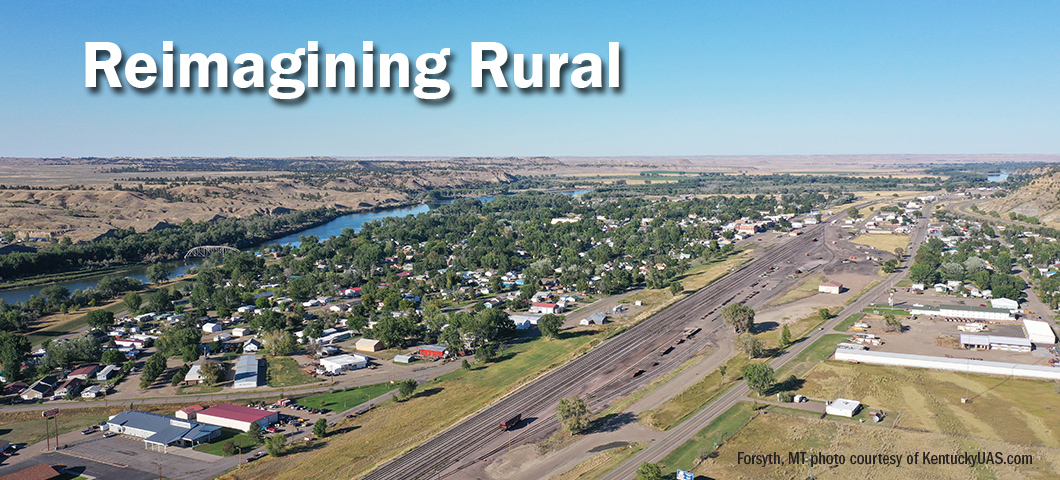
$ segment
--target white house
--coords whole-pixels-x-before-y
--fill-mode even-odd
[[[215,323],[207,323],[202,326],[202,330],[206,333],[216,333],[222,331],[222,325]]]
[[[826,414],[848,417],[853,417],[857,412],[860,407],[860,401],[838,398],[837,399],[827,404],[825,410]]]
[[[547,303],[541,302],[532,304],[529,311],[534,314],[557,314],[562,312],[562,307],[554,303]]]
[[[261,347],[261,343],[257,340],[252,338],[243,343],[243,351],[246,353],[253,353],[259,351]]]
[[[241,337],[255,333],[249,328],[243,327],[239,327],[232,330],[232,335],[236,337]]]

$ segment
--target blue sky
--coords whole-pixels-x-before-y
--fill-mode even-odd
[[[961,2],[957,1],[815,2],[603,2],[576,6],[567,2],[231,2],[196,2],[148,7],[145,2],[72,2],[60,6],[47,2],[2,2],[0,17],[0,156],[173,156],[614,155],[849,154],[862,153],[1060,153],[1060,2]],[[263,91],[160,89],[145,94],[128,87],[94,93],[84,87],[84,41],[115,42],[127,56],[142,51],[160,60],[164,40],[175,41],[179,53],[257,53],[267,59],[318,40],[326,52],[360,53],[361,41],[374,40],[377,53],[403,52],[411,58],[448,47],[454,52],[449,64],[450,100],[439,105],[417,100],[410,89],[317,91],[295,104],[276,102]],[[470,44],[474,41],[498,41],[513,53],[607,53],[607,42],[619,41],[623,49],[623,89],[584,94],[567,85],[561,92],[476,91],[470,87]]]

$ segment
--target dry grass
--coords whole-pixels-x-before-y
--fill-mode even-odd
[[[850,241],[853,243],[869,246],[883,252],[893,253],[896,248],[908,249],[908,245],[911,237],[907,235],[879,234],[863,234]]]
[[[820,284],[827,280],[820,274],[814,274],[804,278],[797,284],[787,291],[781,296],[769,302],[765,308],[769,308],[786,304],[816,295]]]
[[[1054,427],[1060,423],[1060,396],[1057,384],[1052,382],[978,375],[965,376],[959,373],[920,369],[848,364],[839,362],[825,362],[814,368],[805,378],[806,383],[800,393],[816,398],[850,398],[859,400],[871,409],[882,409],[893,414],[901,413],[900,427],[957,436],[972,436],[985,439],[1060,448],[1060,430]],[[974,400],[968,404],[961,404],[959,399],[966,396]]]
[[[1055,478],[1055,472],[1060,470],[1060,449],[977,438],[950,436],[938,433],[888,428],[875,425],[836,422],[787,413],[785,409],[771,408],[769,414],[757,416],[736,435],[728,440],[718,451],[718,457],[702,462],[693,472],[706,478],[781,479],[804,478],[807,473],[806,465],[782,465],[763,467],[759,465],[738,465],[737,452],[760,454],[779,453],[786,463],[788,451],[852,455],[895,454],[907,454],[926,451],[937,454],[961,452],[996,451],[1005,455],[1028,454],[1033,456],[1034,465],[1020,466],[985,465],[972,468],[962,465],[907,465],[904,461],[900,467],[854,465],[849,462],[837,466],[817,465],[812,472],[820,479],[846,479],[863,478],[904,480],[908,479],[975,478],[1025,478],[1040,479]]]
[[[596,455],[561,475],[552,477],[552,480],[592,480],[601,477],[606,473],[623,464],[630,458],[641,451],[646,446],[642,443],[637,443],[626,446],[608,450]]]

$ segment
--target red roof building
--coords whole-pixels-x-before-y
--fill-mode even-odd
[[[278,413],[272,411],[228,404],[221,404],[203,410],[196,413],[196,421],[208,424],[248,431],[252,428],[262,428],[278,421]]]
[[[175,412],[175,416],[182,419],[189,420],[196,420],[197,413],[203,411],[204,407],[196,404],[181,409]]]
[[[82,366],[72,371],[68,374],[67,378],[79,378],[82,380],[86,380],[97,372],[99,366],[95,364],[91,364]]]

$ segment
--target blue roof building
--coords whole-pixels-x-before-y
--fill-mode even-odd
[[[210,441],[219,436],[221,432],[221,427],[201,423],[164,415],[141,411],[131,410],[126,410],[110,418],[108,425],[109,431],[125,435],[133,436],[144,439],[146,449],[163,453],[167,453],[169,446],[189,447]]]

